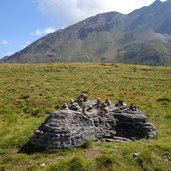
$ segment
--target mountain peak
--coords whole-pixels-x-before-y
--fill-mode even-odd
[[[161,0],[155,0],[153,4],[163,3],[162,2]]]
[[[171,0],[163,2],[157,0],[149,6],[138,9],[127,15],[115,12],[104,13],[88,18],[62,30],[59,30],[38,40],[19,52],[11,56],[2,59],[1,62],[14,63],[37,63],[60,62],[111,62],[130,63],[154,65],[171,65],[171,29],[170,25],[171,21]]]
[[[163,2],[159,0],[155,0],[152,4],[151,6],[157,6],[162,4]]]

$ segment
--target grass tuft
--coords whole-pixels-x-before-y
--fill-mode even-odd
[[[86,149],[90,149],[91,148],[93,144],[91,140],[85,140],[83,144],[82,143],[81,148]]]

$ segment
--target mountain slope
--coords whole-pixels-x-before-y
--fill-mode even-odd
[[[2,60],[3,62],[12,63],[34,63],[78,61],[85,62],[108,62],[115,61],[113,62],[134,63],[156,65],[171,65],[171,0],[162,3],[158,0],[151,5],[134,11],[127,15],[115,12],[104,13],[87,19],[65,29],[59,30],[40,39],[19,52]]]
[[[171,13],[171,1],[169,0],[165,2],[161,2],[158,0],[148,7],[144,7],[129,14],[130,19],[128,24],[127,27],[128,27],[127,31],[126,36],[128,40],[129,41],[125,40],[126,44],[118,50],[118,58],[120,62],[129,63],[131,62],[131,60],[135,63],[147,64],[154,65],[164,65],[171,64],[171,50],[170,52],[171,44],[171,17],[170,19]]]

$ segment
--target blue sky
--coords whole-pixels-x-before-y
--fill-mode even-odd
[[[88,17],[100,13],[111,11],[118,11],[126,14],[137,8],[151,4],[155,0],[0,0],[0,20],[1,24],[0,31],[0,58],[5,56],[10,55],[22,49],[31,43],[45,35],[61,28],[63,28],[75,23]]]
[[[1,0],[0,3],[0,20],[1,24],[0,33],[0,57],[2,57],[6,55],[9,55],[17,51],[22,49],[30,43],[44,35],[41,33],[41,29],[43,33],[43,29],[52,28],[58,29],[56,28],[58,27],[57,22],[55,22],[50,20],[46,20],[38,9],[36,2],[37,1],[27,0]],[[37,33],[36,35],[36,31],[37,29]]]

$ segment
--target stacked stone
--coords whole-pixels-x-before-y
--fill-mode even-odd
[[[111,105],[109,111],[105,113],[97,109],[92,110],[83,114],[81,111],[76,111],[68,109],[64,110],[60,110],[51,114],[41,126],[36,130],[34,134],[30,139],[30,143],[36,147],[55,148],[75,147],[79,146],[84,143],[84,141],[88,139],[96,141],[117,141],[115,140],[123,141],[127,141],[139,139],[144,138],[152,138],[156,136],[156,130],[154,126],[150,123],[149,123],[147,118],[141,111],[137,110],[135,111],[131,110],[127,107],[121,108]],[[94,105],[94,101],[88,101],[84,104]]]

